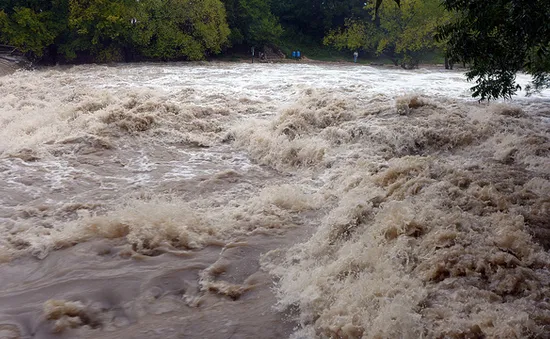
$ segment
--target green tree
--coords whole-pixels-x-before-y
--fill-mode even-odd
[[[374,9],[374,20],[377,26],[381,25],[380,24],[380,8],[382,4],[383,3],[389,1],[389,0],[383,1],[385,0],[375,0],[374,5],[373,3]],[[401,1],[399,0],[394,0],[398,7],[399,5],[400,7]]]
[[[277,43],[282,33],[282,28],[277,18],[271,12],[269,1],[263,0],[224,0],[225,7],[227,12],[227,18],[231,32],[231,42],[235,45],[247,44],[261,47],[267,44],[272,44]]]
[[[476,79],[476,85],[472,88],[474,96],[482,99],[492,99],[502,97],[511,97],[521,88],[515,82],[517,72],[524,70],[534,76],[534,82],[527,90],[539,90],[550,85],[550,1],[546,0],[444,0],[443,3],[448,10],[457,12],[456,19],[441,28],[438,38],[448,40],[448,55],[456,60],[469,64],[471,69],[466,73],[469,80]]]
[[[363,9],[366,0],[281,0],[272,2],[272,11],[279,19],[286,31],[308,37],[312,40],[320,42],[328,31],[343,26],[346,18],[363,18],[368,14]]]
[[[165,60],[174,59],[201,60],[208,54],[220,53],[228,41],[229,30],[224,7],[220,0],[27,0],[1,0],[0,5],[0,43],[12,45],[32,56],[39,58],[61,55],[68,60],[75,59],[79,61],[110,61],[131,60],[134,56]],[[277,20],[270,16],[266,22],[265,16],[251,25],[249,31],[256,41],[267,38],[281,27],[271,24]],[[251,12],[258,17],[265,8],[258,8]]]
[[[136,5],[136,0],[106,1],[108,0],[69,0],[69,14],[68,19],[70,32],[66,38],[66,43],[62,44],[61,51],[67,58],[72,59],[80,53],[93,56],[94,61],[118,61],[123,59],[123,54],[124,48],[130,45],[129,34],[132,28],[131,20],[134,14]]]
[[[223,5],[219,0],[143,0],[139,1],[131,0],[112,1],[108,0],[70,0],[69,25],[71,32],[60,50],[69,58],[74,58],[80,53],[91,54],[96,61],[120,61],[136,54],[149,58],[165,60],[177,59],[200,60],[210,53],[220,53],[227,40],[229,33]]]
[[[59,36],[67,27],[67,0],[55,0],[51,1],[41,0],[28,1],[18,0],[7,0],[0,2],[0,43],[12,45],[32,57],[41,57],[46,49],[53,44]]]
[[[325,44],[332,45],[340,49],[361,49],[374,51],[379,55],[384,55],[390,58],[396,65],[400,62],[402,66],[408,68],[416,66],[424,53],[442,47],[443,43],[436,42],[434,36],[438,26],[448,20],[448,15],[440,4],[440,0],[402,0],[398,2],[389,1],[381,2],[377,0],[368,2],[365,8],[375,20],[359,20],[349,19],[343,28],[331,31],[325,38]]]
[[[230,32],[226,19],[226,13],[223,4],[218,0],[147,0],[147,15],[150,19],[144,22],[137,21],[137,36],[142,38],[139,44],[144,44],[141,50],[145,56],[161,60],[175,59],[202,60],[209,54],[217,54],[221,52],[223,47],[227,45]]]

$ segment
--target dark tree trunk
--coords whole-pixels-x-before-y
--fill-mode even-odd
[[[451,58],[445,57],[445,69],[452,70],[453,70],[454,65],[454,61]]]

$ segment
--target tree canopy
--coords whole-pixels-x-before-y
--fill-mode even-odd
[[[231,29],[231,41],[234,45],[245,44],[255,46],[262,46],[266,44],[274,43],[278,42],[283,30],[278,19],[271,11],[270,3],[264,0],[223,0],[227,13],[228,22]]]
[[[437,27],[445,22],[449,16],[440,5],[440,0],[419,0],[383,1],[377,0],[368,3],[365,7],[373,19],[359,20],[352,18],[347,20],[344,27],[332,31],[325,37],[325,43],[341,49],[354,49],[373,50],[379,55],[384,55],[393,60],[396,65],[399,63],[406,68],[414,67],[419,61],[424,53],[443,47],[443,43],[439,43],[434,40]]]
[[[67,16],[68,2],[65,0],[55,0],[51,1],[37,0],[32,1],[10,0],[0,1],[0,42],[9,44],[17,47],[23,52],[32,54],[41,57],[44,53],[46,48],[52,45],[67,25]]]
[[[456,12],[455,20],[442,27],[439,38],[448,41],[448,53],[453,59],[469,64],[471,69],[466,73],[469,80],[476,79],[477,84],[473,87],[474,95],[484,99],[492,99],[500,97],[509,97],[517,92],[520,88],[515,81],[517,72],[523,70],[533,75],[535,80],[530,89],[537,90],[550,85],[548,74],[550,70],[550,0],[495,0],[491,1],[475,0],[444,0],[443,4],[448,11]]]
[[[32,1],[10,0],[6,4],[0,5],[0,43],[12,45],[35,57],[41,58],[47,50],[52,48],[66,60],[80,58],[84,61],[118,61],[130,59],[136,56],[163,60],[176,59],[199,60],[210,54],[220,53],[227,44],[230,31],[227,23],[224,5],[218,0],[120,0],[116,1],[96,0],[36,0]]]

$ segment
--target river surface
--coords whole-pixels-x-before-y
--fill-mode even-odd
[[[550,326],[550,92],[488,104],[470,99],[469,87],[462,73],[437,69],[401,70],[396,68],[333,64],[172,63],[74,66],[17,72],[0,78],[0,338],[466,338],[549,338]],[[529,77],[519,74],[518,82],[525,86]]]

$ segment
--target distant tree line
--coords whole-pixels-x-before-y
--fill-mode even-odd
[[[519,89],[515,82],[515,76],[518,71],[525,71],[534,75],[534,81],[528,89],[531,93],[550,85],[550,0],[256,0],[0,0],[0,44],[15,46],[32,59],[44,62],[95,62],[157,60],[199,60],[231,50],[247,51],[254,46],[258,50],[301,42],[349,52],[358,51],[374,56],[382,56],[405,68],[413,68],[428,54],[444,54],[453,61],[469,65],[468,77],[477,81],[473,94],[484,99],[510,96]]]
[[[33,58],[49,61],[65,60],[94,61],[100,62],[130,60],[137,56],[145,58],[166,60],[184,58],[190,60],[199,60],[211,53],[220,53],[227,43],[230,32],[226,19],[225,8],[219,0],[3,0],[0,9],[0,41],[15,46]]]
[[[271,46],[276,47],[280,42],[283,35],[301,35],[309,37],[311,41],[320,43],[327,32],[344,24],[346,18],[368,16],[363,9],[365,1],[347,0],[125,0],[0,0],[0,43],[13,45],[34,59],[53,62],[57,61],[100,62],[147,59],[160,60],[200,60],[232,48],[243,48]]]
[[[440,0],[385,0],[367,1],[365,8],[367,18],[353,17],[346,18],[344,25],[328,32],[324,39],[325,43],[341,49],[351,49],[372,51],[376,54],[385,56],[393,61],[395,65],[400,65],[405,68],[415,68],[426,53],[436,51],[440,52],[445,50],[445,41],[436,41],[434,37],[439,27],[451,20],[452,14],[444,9]]]

